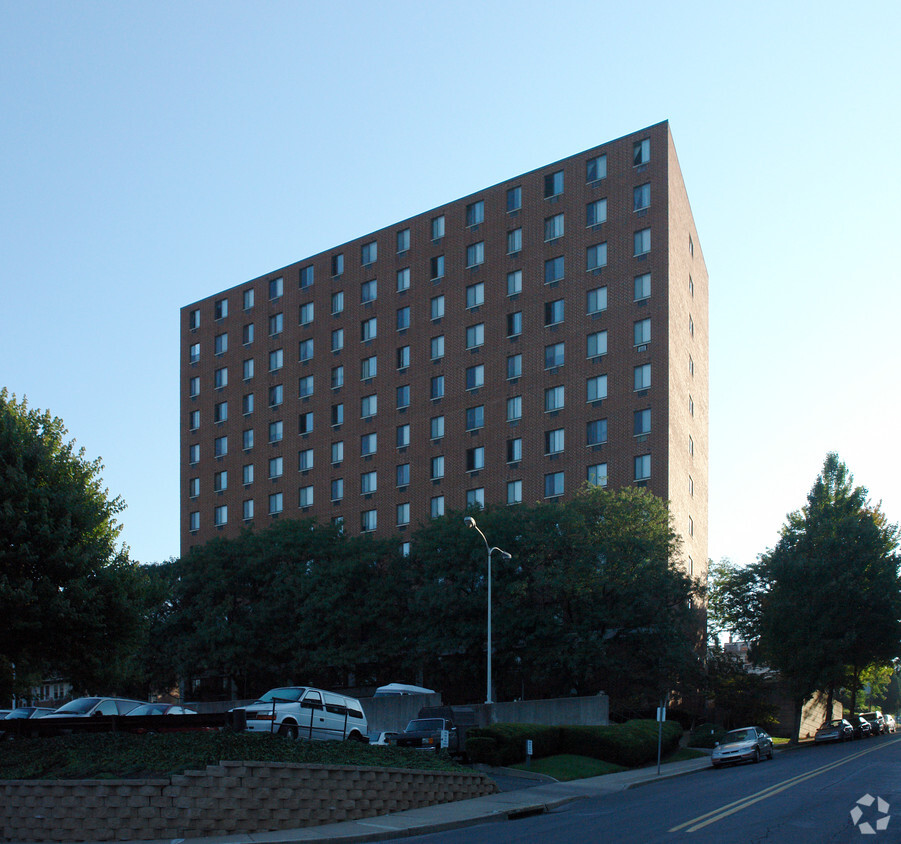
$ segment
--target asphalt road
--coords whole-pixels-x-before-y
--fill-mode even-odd
[[[901,734],[842,744],[799,748],[777,753],[774,760],[717,770],[711,769],[597,798],[576,800],[544,815],[404,839],[432,844],[531,842],[570,844],[608,842],[615,844],[654,844],[658,842],[698,842],[702,844],[750,844],[754,842],[805,844],[816,842],[901,842]]]

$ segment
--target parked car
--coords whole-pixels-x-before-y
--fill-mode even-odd
[[[448,732],[448,749],[450,753],[457,754],[461,752],[462,748],[461,738],[458,729],[451,720],[441,717],[415,718],[408,723],[403,732],[399,734],[394,742],[399,746],[435,751],[441,747],[441,738],[443,730]]]
[[[52,708],[39,707],[31,706],[18,707],[9,712],[4,718],[8,720],[17,719],[24,719],[39,718],[52,713],[56,710]]]
[[[136,707],[141,706],[144,702],[136,700],[117,698],[91,697],[82,697],[69,702],[60,707],[53,712],[43,717],[48,718],[73,717],[87,717],[105,715],[125,715]]]
[[[886,726],[884,717],[881,711],[876,710],[862,713],[860,715],[870,723],[874,734],[884,734],[886,731]]]
[[[170,715],[197,714],[196,711],[176,704],[160,703],[146,703],[133,709],[126,714],[130,717],[135,716]]]
[[[388,746],[396,742],[392,741],[398,736],[398,732],[388,731],[371,731],[366,734],[370,745],[379,746]]]
[[[342,695],[310,687],[280,687],[269,691],[252,704],[232,712],[236,714],[243,710],[247,730],[251,732],[275,732],[291,738],[303,738],[315,740],[350,740],[363,741],[367,733],[367,721],[359,700]]]
[[[854,736],[854,730],[851,724],[848,720],[841,718],[824,723],[816,732],[814,739],[815,743],[823,743],[833,741],[844,741],[853,740]]]
[[[867,738],[873,735],[873,731],[872,726],[868,720],[861,715],[852,717],[851,721],[854,732],[854,738],[858,739],[863,738]]]
[[[713,767],[717,768],[729,764],[734,764],[747,761],[758,762],[762,757],[773,759],[773,742],[769,735],[760,727],[747,727],[729,731],[722,740],[715,746],[711,759]]]
[[[886,730],[889,733],[895,733],[897,728],[895,718],[889,714],[884,716],[885,720]]]

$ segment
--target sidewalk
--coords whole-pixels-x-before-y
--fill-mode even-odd
[[[574,800],[617,792],[668,778],[690,774],[710,767],[709,757],[705,757],[662,765],[659,777],[656,766],[568,782],[544,781],[541,785],[467,800],[399,812],[371,818],[297,829],[234,835],[146,842],[140,844],[256,844],[292,844],[296,842],[356,842],[379,841],[449,830],[489,822],[508,820],[543,813]],[[501,769],[507,775],[529,775],[524,772]]]

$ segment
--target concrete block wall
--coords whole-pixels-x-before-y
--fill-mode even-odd
[[[277,763],[223,761],[202,771],[191,771],[165,779],[127,780],[0,781],[0,827],[3,839],[24,842],[65,842],[196,837],[279,830],[352,820],[480,796],[496,792],[496,784],[481,772],[451,772]]]

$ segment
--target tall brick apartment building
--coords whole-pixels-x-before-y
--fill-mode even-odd
[[[641,484],[670,501],[676,528],[683,538],[685,566],[700,576],[707,561],[708,441],[708,277],[668,123],[663,122],[456,200],[191,304],[181,311],[181,553],[216,536],[236,536],[244,526],[267,527],[274,519],[307,516],[343,521],[345,530],[397,535],[403,543],[418,523],[468,504],[518,504],[570,498],[585,481],[616,487]]]

